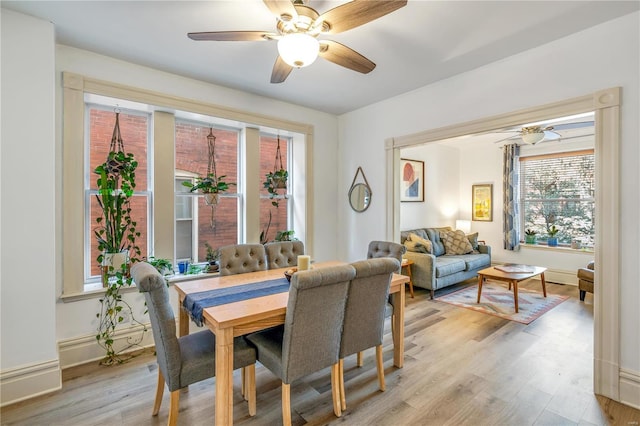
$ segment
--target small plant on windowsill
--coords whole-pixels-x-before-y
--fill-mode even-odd
[[[219,249],[213,249],[211,245],[207,242],[204,243],[207,251],[206,258],[208,265],[207,272],[217,272],[219,268],[219,263],[218,265],[219,257]]]
[[[555,236],[558,234],[559,230],[555,225],[553,225],[547,229],[548,239],[547,237],[547,242],[548,246],[552,247],[556,247],[558,244],[558,238]]]
[[[293,230],[284,230],[282,231],[278,231],[275,238],[275,241],[296,241],[298,240],[294,236],[295,231]]]
[[[190,192],[194,192],[198,191],[201,193],[205,194],[205,200],[208,205],[214,205],[218,203],[219,199],[219,194],[226,192],[230,186],[235,185],[235,183],[225,182],[226,175],[217,176],[213,173],[209,173],[206,177],[196,177],[194,183],[187,181],[182,183],[183,186],[190,188]]]
[[[174,270],[173,271],[173,266],[170,260],[161,258],[156,258],[152,256],[147,259],[147,262],[153,266],[158,272],[164,276],[173,274]]]
[[[530,229],[526,229],[525,234],[525,242],[528,244],[536,244],[537,235],[537,231]]]

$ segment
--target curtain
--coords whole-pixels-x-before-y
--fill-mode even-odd
[[[518,205],[519,195],[519,147],[515,144],[503,145],[503,248],[507,250],[514,251],[519,250],[519,243],[520,239],[519,232],[519,209]]]

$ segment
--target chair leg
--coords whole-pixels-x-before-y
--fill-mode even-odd
[[[290,385],[283,382],[282,385],[282,408],[283,426],[291,426],[291,418],[290,395]]]
[[[255,364],[252,364],[242,369],[246,376],[245,394],[245,398],[248,402],[248,408],[250,416],[255,416],[256,412],[256,393],[255,370]]]
[[[376,354],[377,368],[379,384],[381,392],[386,390],[384,372],[383,359],[383,348],[381,344],[376,347]]]
[[[585,290],[581,290],[579,291],[580,295],[580,300],[583,301],[585,300],[586,292]]]
[[[332,395],[333,403],[334,413],[337,417],[341,417],[342,413],[341,408],[340,392],[339,385],[339,363],[335,363],[337,364],[332,365],[331,372]]]
[[[342,411],[346,410],[346,397],[344,385],[344,359],[340,359],[339,362],[339,373],[340,385],[339,389],[341,401],[341,407]]]
[[[154,405],[152,415],[157,417],[161,405],[165,384],[163,376],[161,371],[158,367],[158,377],[156,393]]]
[[[179,409],[179,405],[180,389],[172,391],[170,395],[170,406],[169,411],[168,426],[175,426],[177,423],[178,413]]]
[[[363,351],[361,351],[357,353],[357,367],[362,367],[363,365]]]
[[[430,299],[433,300],[434,298],[434,294],[435,292],[432,288],[430,291]]]
[[[392,314],[391,319],[391,323],[392,341],[395,342],[396,342],[396,338],[395,337],[396,333],[395,326],[395,316],[396,315]]]
[[[246,383],[246,379],[247,381],[245,367],[242,367],[241,370],[241,395],[245,398],[243,399],[247,400],[246,391],[246,387],[245,389]]]

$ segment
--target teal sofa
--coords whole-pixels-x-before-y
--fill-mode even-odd
[[[491,247],[484,244],[477,244],[477,233],[468,235],[469,240],[474,250],[470,253],[466,254],[446,255],[444,244],[441,239],[440,232],[444,230],[451,231],[449,227],[441,228],[420,228],[401,232],[401,243],[408,247],[404,257],[415,262],[412,266],[412,278],[413,286],[430,290],[432,300],[436,290],[461,282],[476,276],[478,271],[487,267],[491,266]],[[422,252],[410,251],[415,248],[406,240],[412,232],[422,238],[431,241],[432,254]]]

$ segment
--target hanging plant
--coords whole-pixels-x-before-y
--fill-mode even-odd
[[[99,345],[105,349],[106,355],[101,364],[110,365],[123,362],[128,358],[121,355],[124,351],[141,342],[146,327],[134,318],[131,306],[123,300],[120,291],[122,287],[132,286],[132,280],[128,273],[130,263],[138,261],[141,251],[135,240],[141,235],[136,229],[137,224],[132,217],[131,199],[135,188],[135,173],[138,163],[132,153],[125,153],[119,126],[119,112],[116,112],[116,119],[109,153],[105,161],[94,169],[94,173],[98,175],[96,200],[102,214],[96,218],[97,227],[93,230],[98,243],[99,254],[96,260],[100,265],[102,273],[102,285],[106,288],[104,297],[98,300],[101,305],[100,312],[96,316],[98,320],[98,331],[96,338]],[[127,316],[133,323],[143,326],[143,332],[139,339],[130,340],[125,347],[117,351],[114,347],[114,336],[117,325],[122,323]]]
[[[279,207],[278,197],[283,195],[286,199],[286,192],[288,177],[288,171],[283,166],[282,157],[280,147],[280,140],[278,135],[277,146],[274,165],[274,170],[265,175],[265,181],[263,182],[263,186],[268,192],[273,206],[277,208]],[[282,189],[282,194],[277,191]]]

